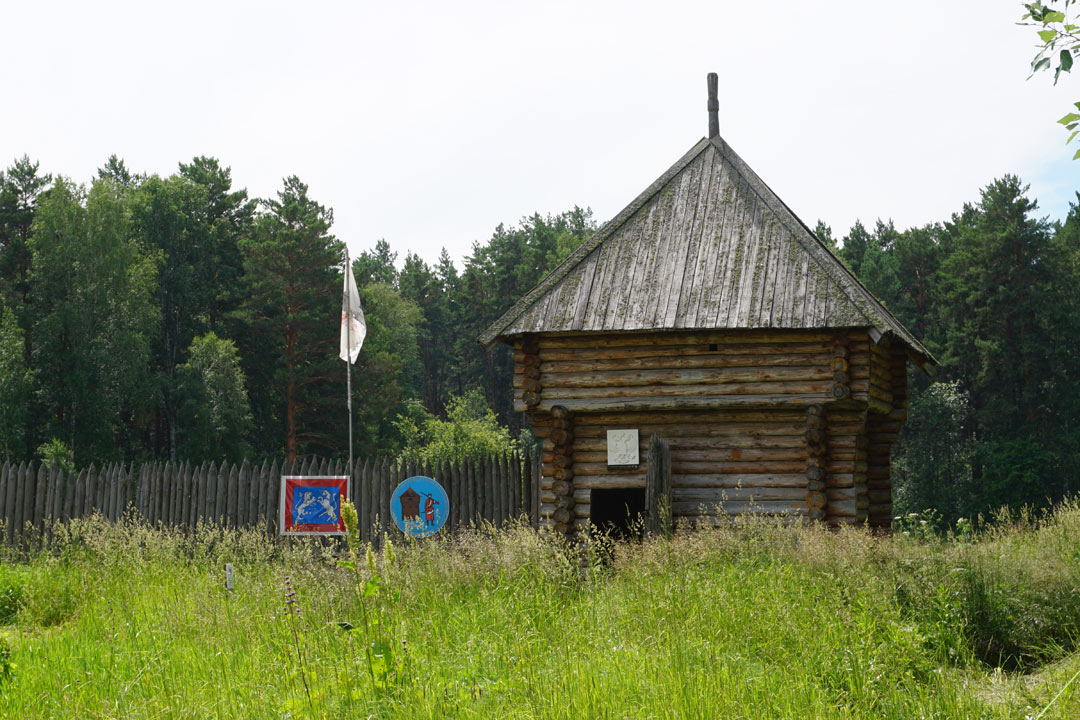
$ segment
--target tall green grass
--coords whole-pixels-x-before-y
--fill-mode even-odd
[[[678,532],[673,539],[614,545],[600,537],[572,545],[518,527],[392,545],[377,552],[309,542],[272,543],[255,534],[208,528],[191,535],[125,523],[78,522],[56,533],[44,549],[9,557],[0,568],[0,638],[10,646],[10,673],[0,672],[0,718],[249,718],[370,717],[449,718],[1023,718],[1080,716],[1080,694],[1068,681],[1080,667],[1080,508],[1069,504],[1044,517],[1007,518],[965,542],[762,524]],[[236,566],[235,590],[224,588],[224,563]]]

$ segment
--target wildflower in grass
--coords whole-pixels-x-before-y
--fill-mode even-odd
[[[377,577],[377,565],[375,555],[370,544],[366,548],[366,562],[370,578],[371,577]]]
[[[355,507],[350,501],[347,500],[342,503],[341,512],[341,517],[347,532],[347,540],[354,560],[360,543],[360,536],[358,526],[358,516]]]

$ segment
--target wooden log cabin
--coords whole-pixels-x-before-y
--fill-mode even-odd
[[[481,343],[508,342],[515,348],[514,400],[542,442],[541,522],[569,534],[591,521],[598,525],[644,507],[647,447],[653,434],[666,439],[670,450],[670,510],[676,523],[708,521],[745,513],[764,513],[888,529],[892,516],[890,454],[907,410],[907,360],[926,369],[935,362],[929,353],[833,255],[716,132],[715,75],[710,75],[709,134],[483,333]]]

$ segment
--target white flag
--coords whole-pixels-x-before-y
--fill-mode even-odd
[[[344,276],[343,302],[341,315],[340,346],[339,357],[346,362],[355,363],[366,335],[366,321],[362,310],[350,261],[346,254],[346,266]]]

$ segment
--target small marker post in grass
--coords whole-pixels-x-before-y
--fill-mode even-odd
[[[234,589],[234,567],[232,563],[225,563],[225,589],[231,593]]]

